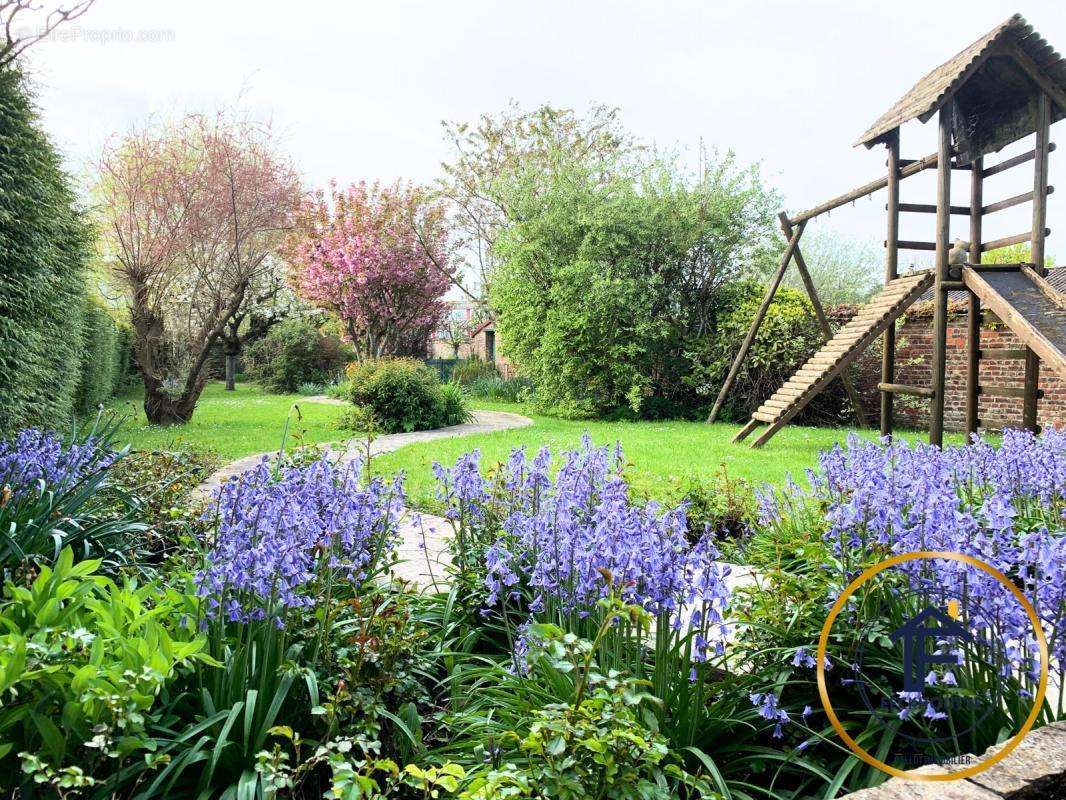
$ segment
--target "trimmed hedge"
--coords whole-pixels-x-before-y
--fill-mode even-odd
[[[85,270],[91,246],[91,230],[78,207],[67,175],[62,171],[60,157],[39,127],[38,117],[21,73],[8,67],[0,70],[0,433],[32,425],[53,427],[65,425],[73,413],[80,377],[79,358],[82,348],[81,321],[85,292]]]
[[[94,413],[99,405],[111,397],[124,386],[129,375],[132,335],[128,327],[119,327],[109,313],[96,302],[90,299],[86,301],[82,317],[82,344],[78,385],[75,395],[74,412],[82,416]]]

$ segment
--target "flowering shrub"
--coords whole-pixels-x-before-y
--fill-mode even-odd
[[[144,525],[130,520],[127,515],[138,506],[139,500],[132,493],[111,491],[108,470],[124,453],[115,451],[108,445],[115,426],[113,421],[102,426],[95,426],[65,442],[55,434],[34,428],[24,429],[12,438],[0,442],[0,569],[6,574],[28,560],[54,562],[64,547],[71,546],[79,559],[98,554],[110,561],[128,556],[128,536],[144,529]]]
[[[1039,437],[1023,431],[1007,431],[998,447],[983,441],[947,449],[903,442],[873,443],[854,438],[822,454],[805,490],[794,484],[785,491],[760,493],[760,528],[746,553],[766,576],[758,593],[747,593],[736,607],[746,627],[739,646],[746,649],[756,673],[776,677],[750,698],[777,737],[800,737],[799,750],[819,739],[806,722],[818,705],[814,685],[814,646],[830,605],[862,570],[895,554],[943,551],[971,556],[996,568],[1033,604],[1048,642],[1051,675],[1063,675],[1066,598],[1066,434],[1051,430]],[[882,754],[903,753],[906,743],[891,745],[892,736],[925,742],[929,753],[980,752],[998,741],[1003,730],[1017,730],[1030,710],[1039,678],[1038,650],[1033,624],[1012,592],[993,576],[955,559],[924,558],[897,566],[861,588],[833,628],[830,645],[834,707],[843,718],[867,719],[866,738],[879,737]],[[928,609],[952,609],[965,638],[941,637],[933,653],[947,662],[934,665],[924,677],[921,691],[901,690],[903,668],[893,638],[902,626]],[[1065,716],[1061,697],[1054,706],[1046,700],[1037,712],[1040,724]],[[863,785],[856,774],[848,783],[853,790]]]
[[[253,621],[272,618],[281,626],[286,609],[311,607],[319,600],[313,588],[327,589],[336,578],[357,586],[376,573],[392,556],[396,538],[396,525],[403,508],[403,491],[399,478],[390,483],[378,478],[363,480],[362,462],[354,461],[339,467],[324,457],[303,468],[285,468],[276,476],[267,461],[221,487],[217,507],[217,532],[196,579],[199,594],[206,599],[208,612],[232,621]]]
[[[6,488],[5,497],[17,499],[34,494],[42,494],[47,490],[61,490],[78,482],[93,472],[105,469],[115,461],[116,454],[100,446],[99,439],[91,436],[65,445],[55,434],[34,428],[20,430],[13,439],[0,442],[0,481]]]
[[[594,447],[586,436],[579,449],[563,454],[553,475],[551,452],[545,447],[532,459],[518,448],[490,481],[481,475],[477,451],[461,457],[450,470],[435,464],[440,496],[453,527],[452,552],[456,583],[468,606],[481,606],[481,618],[470,622],[507,641],[509,669],[518,675],[503,698],[480,683],[469,689],[468,713],[479,721],[503,715],[501,704],[521,706],[527,697],[531,704],[513,712],[521,720],[573,681],[573,673],[557,670],[548,679],[534,674],[531,634],[544,624],[553,624],[571,637],[583,637],[595,643],[589,656],[598,671],[644,682],[655,701],[644,709],[673,748],[692,747],[711,727],[732,725],[730,718],[716,716],[710,700],[721,674],[711,664],[723,656],[726,631],[723,615],[730,596],[725,582],[729,567],[715,563],[716,553],[706,538],[692,545],[687,539],[686,506],[665,509],[654,503],[633,504],[621,472],[624,461],[619,448]],[[644,613],[648,622],[635,620],[612,609],[608,597]]]

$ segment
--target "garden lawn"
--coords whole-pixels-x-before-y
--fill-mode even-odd
[[[710,478],[725,464],[730,477],[744,479],[756,485],[784,482],[790,474],[801,481],[805,469],[815,465],[818,452],[846,439],[850,429],[788,426],[760,450],[730,442],[740,426],[730,423],[571,421],[537,415],[523,405],[475,401],[474,408],[515,412],[531,417],[535,423],[530,427],[412,444],[373,459],[375,472],[405,471],[410,504],[427,509],[435,508],[435,482],[430,468],[434,460],[451,465],[459,455],[479,448],[484,468],[505,460],[513,447],[525,446],[531,454],[546,444],[556,453],[578,446],[586,431],[597,445],[621,442],[628,462],[627,479],[637,493],[659,499],[672,497],[679,482],[686,477]],[[336,425],[345,407],[313,402],[302,396],[271,394],[252,384],[240,383],[235,392],[226,392],[221,381],[207,385],[189,425],[162,427],[147,424],[139,394],[112,401],[109,407],[132,416],[120,430],[119,441],[138,449],[168,449],[189,448],[214,452],[224,461],[279,449],[288,421],[287,446],[340,441],[351,436]],[[952,443],[962,442],[962,436],[947,437]],[[875,431],[862,431],[862,436],[875,437]],[[925,434],[913,433],[914,438],[923,439]]]
[[[331,442],[345,438],[346,434],[335,424],[344,411],[344,406],[311,402],[302,396],[272,394],[251,383],[239,383],[235,391],[227,393],[222,382],[211,382],[206,387],[190,423],[183,426],[160,427],[148,424],[143,409],[143,400],[139,393],[111,401],[107,407],[131,416],[119,431],[119,442],[129,442],[134,449],[176,449],[185,447],[216,452],[224,462],[249,455],[278,449],[288,426],[287,446],[292,447],[298,434],[303,444]]]
[[[556,453],[578,446],[582,435],[587,432],[596,445],[621,443],[628,463],[627,480],[637,493],[661,500],[674,495],[677,484],[685,477],[709,478],[725,465],[731,478],[742,478],[757,486],[767,483],[781,484],[791,475],[798,481],[804,481],[804,470],[815,465],[818,452],[845,440],[851,429],[787,426],[761,449],[750,449],[749,442],[732,444],[740,425],[729,423],[710,424],[683,421],[625,422],[571,421],[536,415],[521,405],[475,401],[475,408],[515,412],[531,417],[535,424],[524,428],[414,444],[375,458],[375,471],[405,470],[407,476],[406,485],[411,505],[432,509],[436,503],[431,464],[436,460],[449,466],[460,455],[476,448],[481,451],[483,468],[505,461],[513,447],[525,446],[531,455],[546,444]],[[962,443],[962,435],[946,436],[948,443]],[[861,431],[866,438],[875,438],[876,430]],[[917,440],[924,440],[925,433],[905,434]]]

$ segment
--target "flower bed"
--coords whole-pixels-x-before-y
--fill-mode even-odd
[[[166,561],[131,564],[107,554],[136,550],[150,523],[129,517],[159,511],[126,485],[129,502],[119,510],[110,489],[114,455],[100,436],[69,442],[28,431],[0,448],[6,483],[4,514],[62,488],[89,487],[83,505],[96,526],[122,522],[111,541],[90,537],[55,553],[40,547],[13,563],[0,605],[0,780],[28,794],[36,785],[65,796],[153,798],[173,796],[527,798],[824,797],[877,784],[886,777],[844,748],[823,714],[815,682],[817,642],[830,605],[858,574],[886,557],[921,550],[952,550],[988,561],[1032,604],[1048,640],[1050,668],[1062,680],[1066,435],[1009,433],[999,447],[982,444],[946,450],[853,441],[825,453],[805,486],[760,496],[760,519],[745,536],[732,530],[729,547],[762,574],[758,585],[729,591],[712,531],[693,535],[686,500],[669,506],[633,497],[622,452],[585,442],[569,453],[515,451],[505,464],[485,467],[475,451],[434,470],[451,529],[449,591],[418,594],[391,579],[404,503],[402,479],[323,459],[262,464],[224,485],[201,518],[173,514],[188,530],[175,538]],[[824,667],[837,712],[855,740],[891,760],[909,728],[955,737],[948,743],[979,753],[1019,727],[1037,692],[1038,641],[1010,588],[944,559],[897,571],[875,608],[871,589],[842,606]],[[978,635],[989,618],[1006,645],[992,673],[945,658],[933,665],[920,692],[897,699],[889,718],[863,706],[859,684],[889,685],[900,673],[889,666],[892,628],[916,609],[915,595],[923,602],[961,599],[981,612],[957,614]],[[962,733],[954,696],[978,696],[995,685],[998,701],[988,716]],[[1062,706],[1045,700],[1036,713],[1040,724],[1064,717]]]

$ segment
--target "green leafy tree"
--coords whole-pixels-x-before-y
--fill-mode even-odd
[[[830,232],[821,231],[803,236],[801,247],[805,262],[821,300],[825,305],[858,304],[866,302],[883,285],[884,265],[884,252],[881,246]],[[786,275],[785,286],[805,291],[802,281],[797,271],[793,267]]]
[[[714,332],[721,289],[744,275],[757,274],[778,246],[773,218],[777,198],[763,186],[756,167],[739,167],[728,154],[696,181],[688,180],[673,164],[659,160],[647,161],[635,177],[609,163],[573,164],[546,182],[541,172],[517,174],[506,197],[510,223],[495,243],[500,262],[493,273],[490,297],[497,314],[500,337],[508,356],[534,381],[540,403],[566,416],[589,416],[627,407],[646,415],[672,414],[704,401],[702,395],[686,377],[694,367],[689,353]]]
[[[526,111],[513,102],[503,113],[481,115],[476,122],[443,122],[444,134],[453,154],[442,166],[444,174],[437,187],[451,207],[457,228],[466,244],[473,270],[465,286],[460,273],[448,273],[454,284],[470,298],[482,304],[499,258],[494,245],[513,220],[513,185],[520,175],[529,192],[548,186],[575,165],[594,165],[604,172],[627,168],[626,158],[641,149],[620,124],[618,109],[595,104],[583,115],[572,110],[545,105]]]

